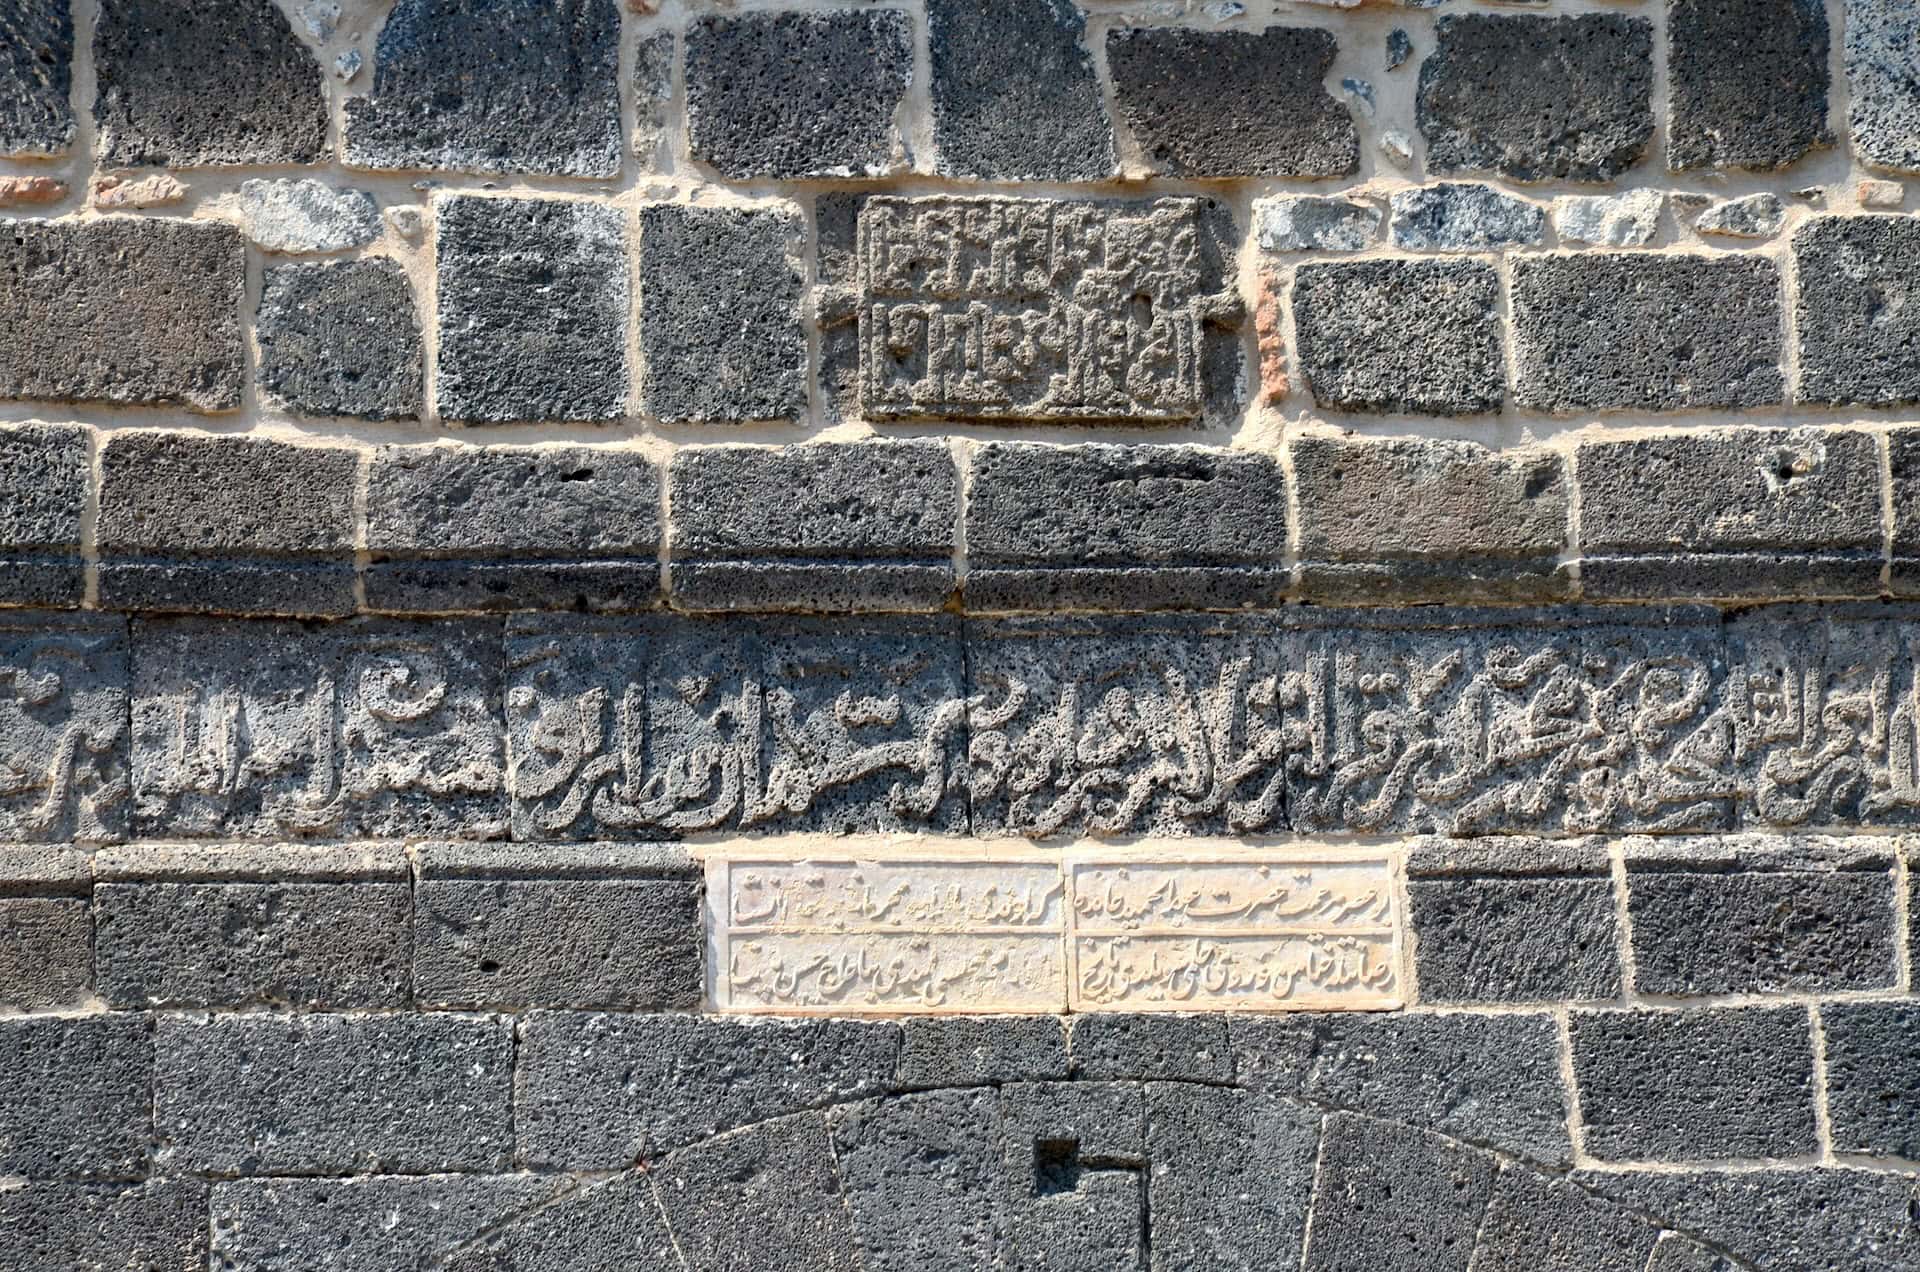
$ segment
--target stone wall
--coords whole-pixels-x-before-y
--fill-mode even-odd
[[[1920,215],[1920,9],[1886,0],[0,0],[0,1272],[446,1272],[1364,1269],[1368,1272],[1895,1272],[1920,1265]]]

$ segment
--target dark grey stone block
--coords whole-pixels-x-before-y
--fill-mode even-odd
[[[670,1154],[656,1166],[659,1196],[677,1249],[689,1266],[720,1272],[753,1272],[781,1266],[829,1272],[850,1272],[862,1266],[847,1202],[841,1188],[825,1116],[807,1112],[736,1130]]]
[[[618,209],[575,201],[453,196],[437,202],[439,338],[437,394],[440,413],[449,419],[485,423],[555,420],[604,422],[624,415],[629,382],[626,353],[629,294],[625,220]]]
[[[273,0],[104,0],[93,40],[98,87],[94,110],[102,161],[115,167],[313,163],[326,151],[327,119],[323,71]]]
[[[435,168],[477,172],[609,177],[618,174],[622,149],[619,95],[620,14],[613,0],[402,0],[380,29],[371,93],[346,101],[345,158],[350,165],[380,169]]]
[[[92,919],[85,896],[38,896],[0,895],[0,1009],[29,1012],[79,1008],[90,995],[92,984]]]
[[[1434,172],[1495,171],[1519,181],[1608,181],[1624,173],[1643,156],[1655,130],[1651,99],[1653,72],[1652,26],[1647,20],[1612,14],[1548,17],[1473,14],[1439,18],[1435,51],[1421,64],[1416,121],[1427,143],[1427,164]]]
[[[283,265],[267,269],[256,331],[260,349],[259,382],[265,394],[297,414],[386,420],[416,418],[421,409],[422,351],[420,323],[406,271],[398,262],[380,257],[345,262]]]
[[[0,1103],[0,1174],[52,1180],[129,1180],[147,1175],[154,1134],[152,1095],[155,1065],[151,1022],[141,1015],[117,1014],[74,1017],[31,1016],[0,1019],[0,1071],[8,1074],[8,1098]]]
[[[687,30],[685,71],[688,144],[692,157],[734,180],[883,176],[897,167],[904,144],[894,125],[912,76],[912,29],[906,12],[884,10],[861,12],[770,12],[696,17]]]
[[[81,557],[81,524],[91,482],[90,430],[80,426],[27,424],[0,429],[0,603],[46,607],[78,606],[85,594],[84,564]]]
[[[1744,408],[1778,404],[1783,400],[1781,287],[1777,265],[1762,257],[1595,253],[1520,258],[1513,263],[1512,304],[1517,353],[1516,402],[1525,407],[1562,413],[1598,410],[1669,411],[1717,407]]]
[[[1312,1220],[1301,1266],[1304,1272],[1334,1272],[1338,1269],[1390,1268],[1412,1272],[1465,1272],[1494,1180],[1496,1160],[1427,1132],[1347,1114],[1332,1114],[1327,1117],[1313,1191]]]
[[[989,442],[973,449],[968,484],[966,605],[972,611],[1072,609],[1231,609],[1276,603],[1286,587],[1287,498],[1281,466],[1270,456],[1183,446],[1045,445]]]
[[[1292,1254],[1302,1247],[1320,1134],[1319,1114],[1262,1094],[1188,1083],[1151,1083],[1145,1088],[1148,1157],[1152,1166],[1149,1193],[1153,1268],[1158,1272],[1220,1267],[1290,1266]]]
[[[107,842],[124,838],[128,828],[129,778],[126,716],[129,680],[126,620],[108,617],[0,612],[0,681],[13,687],[0,697],[0,768],[12,775],[0,789],[0,842],[31,843]]]
[[[1920,15],[1904,0],[1847,0],[1845,7],[1845,69],[1850,91],[1849,119],[1854,151],[1868,166],[1894,172],[1920,173]]]
[[[444,1260],[445,1272],[603,1272],[614,1268],[642,1272],[687,1272],[669,1234],[648,1172],[631,1172],[597,1183],[583,1183],[562,1199],[491,1230],[485,1237]]]
[[[1358,170],[1359,138],[1351,113],[1323,87],[1337,51],[1333,33],[1319,29],[1271,27],[1257,33],[1169,27],[1121,27],[1107,32],[1106,56],[1118,110],[1152,169],[1167,176],[1206,178],[1256,176],[1341,177]]]
[[[642,209],[638,271],[642,411],[665,421],[738,421],[797,418],[807,406],[807,347],[801,320],[802,278],[798,262],[805,227],[797,211],[785,203],[752,209],[655,204]]]
[[[1813,1102],[1813,1063],[1806,1008],[1710,1008],[1676,1011],[1576,1012],[1572,1019],[1572,1065],[1585,1127],[1585,1151],[1604,1161],[1669,1161],[1795,1156],[1817,1152]]]
[[[829,1115],[835,1154],[862,1257],[860,1266],[880,1272],[962,1272],[999,1266],[1004,1222],[998,1204],[1002,1181],[1000,1100],[997,1091],[980,1089],[936,1092],[872,1100],[836,1108]]]
[[[188,1172],[218,1174],[415,1173],[502,1170],[513,1149],[513,1043],[511,1025],[503,1018],[420,1013],[395,1015],[280,1015],[162,1016],[155,1042],[153,1113],[164,1163]]]
[[[70,6],[60,0],[17,0],[0,19],[0,155],[61,155],[70,149],[75,133],[75,120],[70,98],[74,31]]]
[[[1913,1208],[1920,1203],[1920,1187],[1911,1176],[1832,1168],[1796,1169],[1775,1168],[1732,1172],[1578,1172],[1574,1180],[1726,1250],[1764,1272],[1902,1272],[1920,1262],[1920,1228],[1913,1223]]]
[[[1088,1080],[1183,1080],[1220,1083],[1231,1082],[1235,1072],[1225,1017],[1214,1015],[1107,1014],[1095,1013],[1071,1017],[1069,1052],[1075,1076]]]
[[[1503,193],[1489,186],[1476,184],[1444,183],[1396,191],[1391,198],[1392,216],[1391,236],[1394,247],[1404,251],[1485,251],[1539,244],[1545,235],[1546,211],[1540,205]]]
[[[178,405],[205,412],[232,410],[241,406],[243,353],[239,314],[245,278],[244,245],[235,227],[204,222],[110,217],[81,222],[12,221],[0,268],[0,324],[10,335],[0,348],[0,398],[93,401],[133,405]]]
[[[1582,444],[1574,461],[1581,491],[1579,536],[1584,556],[1598,560],[1593,576],[1582,559],[1583,590],[1595,597],[1672,596],[1779,597],[1809,588],[1817,593],[1878,595],[1882,534],[1877,440],[1869,434],[1826,430],[1741,429]],[[1660,581],[1662,567],[1678,558],[1687,566],[1664,585]]]
[[[1112,175],[1117,166],[1114,138],[1086,40],[1085,17],[1069,0],[928,0],[934,138],[937,170],[945,176],[991,180],[1099,181]]]
[[[107,1184],[30,1183],[0,1191],[0,1228],[8,1234],[5,1266],[25,1272],[123,1272],[129,1269],[151,1269],[155,1272],[199,1272],[208,1265],[208,1185],[193,1180],[151,1180],[146,1182]]]
[[[723,1131],[789,1114],[880,1094],[893,1089],[901,1032],[893,1023],[851,1020],[790,1021],[721,1017],[539,1012],[521,1025],[516,1121],[521,1161],[535,1167],[608,1170]]]
[[[1291,442],[1293,480],[1300,521],[1301,590],[1309,596],[1332,600],[1555,600],[1567,596],[1571,584],[1559,559],[1567,544],[1570,482],[1561,457],[1544,449],[1492,451],[1472,442],[1436,440],[1380,440],[1304,435]]]
[[[1821,1008],[1827,1072],[1827,1095],[1835,1151],[1920,1160],[1920,1002],[1890,1003],[1829,1003]]]
[[[415,1177],[369,1177],[345,1180],[260,1179],[232,1180],[214,1184],[211,1197],[212,1252],[219,1267],[261,1272],[390,1272],[394,1269],[440,1267],[443,1256],[547,1202],[568,1187],[565,1180],[529,1175],[497,1176],[438,1175]]]
[[[1833,141],[1827,126],[1830,40],[1825,5],[1819,0],[1668,0],[1667,61],[1670,79],[1668,164],[1676,170],[1719,166],[1764,170],[1783,168]]]
[[[1133,618],[980,621],[967,624],[967,699],[973,832],[978,835],[1015,835],[1036,839],[1070,835],[1204,835],[1250,833],[1282,827],[1284,780],[1276,722],[1243,713],[1238,686],[1278,676],[1280,651],[1274,628],[1260,618],[1158,616]],[[1222,711],[1204,712],[1196,695],[1220,686]]]
[[[1647,1272],[1648,1262],[1661,1235],[1660,1228],[1625,1208],[1560,1179],[1546,1177],[1509,1163],[1497,1175],[1473,1252],[1472,1268],[1489,1272]]]
[[[631,610],[658,604],[660,522],[658,470],[650,459],[636,452],[584,447],[388,447],[376,452],[369,466],[366,501],[368,563],[365,575],[366,600],[370,609],[416,613],[526,609]]]
[[[1470,846],[1465,855],[1453,853],[1449,842],[1422,846],[1408,862],[1410,921],[1415,937],[1415,966],[1422,999],[1433,1002],[1550,1002],[1615,998],[1621,991],[1621,970],[1616,945],[1615,901],[1607,853],[1598,842],[1586,843],[1583,851],[1516,837]]]
[[[1060,1269],[1064,1272],[1146,1272],[1150,1245],[1145,1110],[1141,1086],[1129,1083],[1014,1084],[1003,1089],[1002,1203],[1006,1218],[1007,1264],[1014,1267]]]
[[[397,848],[375,853],[330,848],[262,854],[193,852],[146,846],[102,859],[94,892],[96,964],[100,996],[115,1008],[274,1006],[300,1008],[401,1008],[410,1005],[409,948],[413,905],[406,856]],[[277,878],[258,877],[271,868]]]
[[[1628,905],[1637,991],[1644,994],[1699,995],[1842,991],[1892,987],[1898,977],[1892,857],[1827,863],[1779,859],[1766,842],[1739,841],[1730,854],[1716,851],[1704,860],[1690,860],[1667,841],[1629,841],[1626,856]]]
[[[1069,1071],[1065,1020],[1050,1016],[960,1017],[922,1016],[903,1019],[898,1079],[902,1087],[963,1086],[1066,1078]]]
[[[1558,1065],[1558,1030],[1548,1014],[1442,1014],[1371,1016],[1332,1014],[1231,1018],[1236,1078],[1242,1086],[1429,1129],[1459,1140],[1488,1146],[1545,1165],[1565,1165],[1572,1155]]]
[[[476,621],[416,624],[371,619],[330,626],[189,619],[143,623],[136,661],[134,704],[134,796],[144,835],[155,838],[335,839],[499,836],[506,830],[499,627]]]
[[[826,443],[800,446],[688,448],[677,452],[669,471],[674,605],[691,610],[940,610],[955,586],[952,556],[957,527],[960,478],[949,448],[938,441],[920,442]]]
[[[354,609],[353,576],[354,506],[360,466],[359,452],[345,447],[307,446],[249,438],[139,431],[112,436],[102,448],[98,536],[101,605],[121,609],[343,616]]]
[[[1799,288],[1796,309],[1800,364],[1799,400],[1827,404],[1900,405],[1920,401],[1920,220],[1902,216],[1816,217],[1794,234],[1793,247]]]
[[[1735,1265],[1716,1252],[1678,1233],[1666,1232],[1657,1242],[1645,1265],[1645,1272],[1736,1272]]]
[[[1506,396],[1497,275],[1483,262],[1391,259],[1305,265],[1296,270],[1292,301],[1301,369],[1319,407],[1342,411],[1454,415],[1482,414],[1499,410]]]

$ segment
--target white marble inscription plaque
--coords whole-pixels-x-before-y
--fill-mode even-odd
[[[715,1003],[723,1011],[802,1014],[1385,1009],[1400,1003],[1399,913],[1389,857],[1232,848],[1161,853],[1102,848],[1016,855],[775,859],[762,852],[714,850],[707,863]]]

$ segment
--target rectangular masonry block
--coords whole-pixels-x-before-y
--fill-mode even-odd
[[[1557,1002],[1616,998],[1622,989],[1610,858],[1601,840],[1546,841],[1514,837],[1475,841],[1423,840],[1413,848],[1407,867],[1417,977],[1422,999],[1431,1002]]]
[[[32,1016],[0,1019],[0,1073],[7,1074],[8,1097],[0,1103],[0,1174],[43,1180],[126,1180],[146,1176],[154,1137],[152,1098],[154,1048],[151,1023],[141,1015],[118,1013],[77,1017]]]
[[[1663,1272],[1688,1272],[1683,1268],[1648,1262],[1661,1238],[1661,1226],[1620,1205],[1557,1178],[1547,1177],[1517,1164],[1502,1164],[1479,1231],[1470,1266],[1532,1272]],[[1725,1267],[1704,1272],[1731,1272]]]
[[[1116,1083],[1045,1083],[1004,1087],[1000,1095],[1003,1123],[999,1189],[1010,1265],[1140,1269],[1147,1238],[1148,1203],[1145,1110],[1142,1087]]]
[[[512,1153],[513,1046],[510,1023],[503,1018],[423,1013],[373,1016],[253,1014],[161,1017],[155,1042],[153,1111],[167,1166],[196,1173],[324,1174],[498,1170]]]
[[[0,429],[0,604],[51,607],[76,607],[85,596],[84,562],[81,557],[81,526],[91,483],[91,430],[80,426],[29,424]]]
[[[122,1269],[153,1269],[168,1272],[200,1272],[208,1259],[208,1184],[195,1180],[160,1179],[137,1183],[31,1183],[0,1190],[0,1230],[7,1232],[7,1261],[23,1272],[118,1272]]]
[[[422,1006],[465,1008],[565,1007],[616,1010],[697,1010],[704,994],[704,932],[701,920],[702,884],[697,866],[682,850],[653,845],[542,845],[446,844],[420,847],[413,954],[414,992]]]
[[[96,960],[100,996],[114,1007],[131,1009],[260,1006],[303,1009],[402,1008],[411,1004],[409,965],[412,901],[408,863],[401,847],[269,849],[140,845],[103,853],[95,868]]]
[[[1799,400],[1814,404],[1889,406],[1920,402],[1920,221],[1899,216],[1815,217],[1794,234],[1793,249],[1798,285],[1796,311],[1800,364]]]
[[[1436,1269],[1459,1265],[1469,1255],[1493,1186],[1496,1162],[1488,1155],[1420,1130],[1342,1113],[1326,1118],[1323,1143],[1315,1172],[1311,1215],[1301,1272],[1334,1272],[1349,1268],[1423,1267]]]
[[[640,1272],[684,1272],[685,1266],[665,1225],[651,1175],[630,1170],[602,1182],[581,1182],[572,1192],[505,1223],[491,1225],[483,1239],[469,1244],[443,1264],[448,1272],[509,1272],[514,1269],[562,1269],[566,1272],[594,1272],[605,1267]]]
[[[966,607],[969,611],[1227,609],[1277,604],[1286,589],[1287,499],[1282,467],[1270,456],[1185,446],[1046,445],[990,442],[973,448],[968,481]]]
[[[0,54],[0,130],[0,153],[10,157],[64,154],[69,150],[75,133],[75,119],[71,101],[71,66],[75,36],[70,6],[55,0],[26,0],[9,8],[7,47]]]
[[[1845,0],[1845,69],[1849,90],[1849,122],[1854,151],[1870,167],[1897,173],[1920,173],[1920,15],[1904,0]]]
[[[624,416],[629,382],[626,349],[630,287],[624,214],[611,207],[570,200],[501,198],[459,195],[436,201],[439,347],[436,390],[439,413],[447,419],[477,423],[614,420]],[[593,0],[597,9],[611,0]]]
[[[236,228],[218,223],[112,217],[76,222],[13,221],[0,263],[0,327],[11,334],[0,352],[0,397],[143,405],[177,405],[204,412],[233,410],[241,405],[243,357],[240,312],[245,276],[244,245]]]
[[[1321,1120],[1315,1113],[1262,1094],[1198,1085],[1157,1083],[1146,1087],[1147,1157],[1155,1166],[1149,1176],[1148,1213],[1151,1217],[1154,1266],[1164,1269],[1205,1267],[1216,1261],[1227,1266],[1258,1267],[1278,1253],[1285,1262],[1304,1242],[1311,1181],[1321,1137]]]
[[[943,608],[955,585],[953,559],[961,481],[950,449],[941,442],[826,443],[781,447],[694,447],[678,451],[669,470],[673,604],[682,610],[839,612],[934,611]]]
[[[1774,170],[1787,167],[1811,151],[1833,143],[1827,126],[1830,38],[1826,7],[1808,0],[1669,0],[1667,24],[1669,86],[1669,165],[1676,170],[1711,167]]]
[[[1002,1202],[1000,1101],[998,1091],[977,1089],[932,1092],[834,1107],[827,1115],[834,1152],[864,1266],[937,1269],[1000,1266],[1001,1234],[1006,1224]]]
[[[505,831],[506,770],[498,624],[475,620],[411,624],[393,620],[359,620],[325,627],[283,622],[176,619],[141,623],[133,699],[133,798],[143,831],[149,837],[203,839],[353,839],[460,835],[488,839]]]
[[[0,694],[0,770],[9,776],[0,786],[0,842],[30,843],[104,842],[125,838],[129,820],[129,750],[126,720],[130,674],[126,620],[98,615],[58,615],[0,612],[0,683],[10,690]]]
[[[1601,1160],[1669,1162],[1729,1158],[1793,1157],[1818,1152],[1813,1102],[1813,1063],[1807,1008],[1797,1006],[1772,1008],[1706,1008],[1677,1011],[1576,1012],[1572,1018],[1572,1066],[1584,1121],[1586,1151]]]
[[[31,1012],[81,1007],[91,991],[93,978],[93,922],[89,904],[91,882],[89,854],[68,848],[49,846],[0,846],[0,1009]]]
[[[960,760],[965,713],[959,623],[949,619],[578,619],[558,617],[509,620],[509,734],[514,756],[514,838],[529,841],[606,838],[656,840],[723,828],[758,835],[780,831],[965,833],[967,813]]]
[[[1498,412],[1506,396],[1498,279],[1492,266],[1484,262],[1405,258],[1302,265],[1295,273],[1291,303],[1302,370],[1318,406],[1336,411],[1451,416]]]
[[[1841,991],[1892,988],[1898,977],[1892,840],[1740,836],[1710,839],[1633,839],[1626,847],[1627,892],[1637,992],[1647,995],[1705,995]]]
[[[1494,451],[1470,442],[1359,439],[1306,435],[1291,441],[1293,477],[1300,518],[1300,590],[1308,597],[1333,601],[1547,600],[1565,598],[1570,588],[1568,569],[1559,559],[1567,547],[1570,480],[1561,456],[1543,449]]]
[[[903,1088],[962,1086],[1067,1078],[1068,1064],[1064,1021],[1054,1016],[983,1017],[940,1015],[905,1018],[902,1023],[902,1043],[898,1076]]]
[[[690,1267],[741,1270],[786,1266],[840,1270],[861,1266],[849,1207],[845,1199],[825,1114],[806,1113],[751,1126],[675,1151],[659,1163],[656,1190],[677,1252]]]
[[[1910,1002],[1832,1003],[1821,1007],[1821,1019],[1826,1048],[1827,1090],[1834,1148],[1837,1153],[1867,1154],[1911,1160],[1920,1159],[1920,1003]]]
[[[1771,599],[1801,596],[1875,596],[1880,592],[1882,528],[1878,442],[1871,434],[1833,430],[1745,428],[1582,444],[1575,459],[1580,491],[1579,531],[1583,590],[1589,597],[1613,599],[1694,598]]]
[[[353,551],[356,490],[362,461],[351,448],[299,445],[249,438],[141,431],[110,436],[102,449],[99,530],[101,604],[108,607],[138,610],[336,616],[354,609]]]
[[[255,329],[260,348],[259,383],[267,398],[304,416],[344,416],[378,420],[418,418],[422,407],[423,349],[420,319],[409,279],[401,263],[382,257],[349,261],[279,265],[267,270]],[[379,227],[369,197],[366,214],[373,230]]]
[[[659,603],[660,479],[655,463],[640,453],[596,447],[390,447],[375,452],[369,466],[366,497],[368,563],[365,570],[366,604],[375,611],[420,613],[536,609],[639,610]]]
[[[1771,260],[1750,256],[1653,255],[1604,252],[1520,258],[1513,263],[1512,307],[1517,356],[1515,401],[1523,407],[1563,414],[1597,411],[1665,411],[1772,406],[1784,400],[1782,298],[1778,268]]]

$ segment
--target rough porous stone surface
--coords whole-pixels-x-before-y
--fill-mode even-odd
[[[333,252],[367,245],[380,235],[382,223],[378,207],[372,195],[358,190],[339,190],[315,180],[255,180],[243,182],[233,204],[250,242],[265,251],[288,254]]]
[[[687,137],[692,157],[731,179],[856,177],[883,176],[896,165],[896,151],[903,144],[894,124],[912,75],[912,33],[908,15],[895,9],[860,12],[787,12],[704,16],[691,23],[686,36]]]
[[[1745,257],[1596,253],[1522,258],[1513,262],[1512,319],[1517,348],[1516,399],[1521,406],[1563,413],[1603,410],[1671,411],[1717,407],[1746,408],[1778,404],[1784,397],[1782,296],[1778,270],[1770,260]]]
[[[77,605],[85,595],[82,528],[91,480],[91,449],[88,429],[76,426],[28,424],[0,430],[0,554],[0,603],[61,607]]]
[[[834,1148],[864,1266],[940,1269],[999,1266],[1001,1241],[999,1208],[992,1204],[1001,1185],[999,1095],[991,1089],[932,1092],[836,1107],[830,1120]]]
[[[1777,195],[1762,193],[1720,203],[1709,209],[1694,221],[1694,229],[1698,234],[1731,238],[1766,239],[1776,236],[1786,224],[1787,208]]]
[[[243,351],[238,311],[245,282],[245,252],[239,233],[228,226],[111,217],[84,222],[10,221],[10,243],[0,243],[0,325],[11,334],[0,346],[0,397],[183,406],[202,411],[228,411],[242,404]]]
[[[1849,91],[1849,122],[1854,149],[1869,166],[1896,173],[1920,173],[1920,14],[1902,0],[1845,0],[1845,68]]]
[[[1472,1266],[1538,1272],[1649,1272],[1649,1260],[1662,1235],[1658,1226],[1629,1210],[1560,1179],[1543,1176],[1520,1166],[1504,1165],[1498,1173],[1481,1223]]]
[[[101,155],[109,163],[120,167],[308,163],[320,160],[326,147],[326,109],[321,68],[273,0],[103,0],[93,43],[98,87],[94,111]]]
[[[903,1087],[959,1086],[1066,1078],[1068,1069],[1067,1040],[1063,1022],[1053,1017],[951,1017],[913,1017],[903,1021],[898,1076]]]
[[[1799,288],[1796,307],[1800,368],[1798,395],[1802,402],[1886,406],[1920,402],[1920,222],[1906,216],[1817,217],[1800,228],[1792,239]]]
[[[790,204],[749,209],[655,206],[642,210],[638,265],[642,411],[665,421],[738,421],[792,418],[804,411],[807,401],[807,341],[801,322],[802,277],[797,259],[805,226]]]
[[[615,0],[401,0],[380,29],[371,93],[348,99],[345,108],[345,158],[350,165],[376,169],[442,168],[466,171],[604,177],[617,174],[622,150],[619,61],[620,17]]]
[[[70,7],[58,0],[18,0],[0,15],[0,155],[49,155],[65,153],[73,141],[76,125],[70,98],[74,30]]]
[[[1821,1012],[1827,1070],[1827,1095],[1835,1151],[1920,1160],[1920,1004],[1909,1002],[1841,1003],[1825,1005]]]
[[[0,1066],[9,1076],[10,1097],[0,1104],[0,1174],[47,1180],[124,1180],[146,1174],[150,1164],[154,1131],[152,1095],[155,1069],[151,1021],[135,1013],[76,1017],[36,1016],[0,1019]]]
[[[1114,174],[1117,163],[1115,141],[1087,44],[1085,16],[1068,0],[928,0],[927,15],[931,53],[931,87],[937,170],[947,176],[988,180],[1098,181]]]
[[[1108,31],[1105,53],[1119,114],[1153,170],[1167,176],[1204,178],[1246,176],[1335,177],[1351,174],[1358,168],[1360,142],[1351,114],[1326,91],[1323,83],[1337,52],[1333,33],[1311,28],[1270,27],[1259,33],[1134,26]]]
[[[485,1235],[448,1257],[443,1266],[450,1272],[595,1272],[608,1268],[631,1269],[635,1272],[684,1272],[687,1266],[675,1248],[648,1172],[628,1172],[598,1183],[584,1183],[552,1204],[541,1205],[524,1215],[491,1227]]]
[[[1465,1149],[1435,1135],[1348,1114],[1335,1114],[1327,1119],[1324,1144],[1316,1171],[1315,1205],[1302,1264],[1303,1272],[1328,1272],[1348,1268],[1396,1267],[1424,1272],[1463,1267],[1470,1258],[1496,1170],[1491,1158]]]
[[[1315,401],[1323,408],[1345,412],[1378,412],[1435,415],[1471,415],[1498,411],[1505,397],[1498,280],[1492,267],[1479,262],[1390,259],[1302,266],[1297,272],[1292,300],[1299,359]]]
[[[1830,41],[1826,6],[1818,0],[1670,0],[1667,13],[1667,57],[1670,79],[1668,164],[1676,170],[1716,167],[1768,170],[1785,167],[1833,140],[1827,127]]]
[[[1348,199],[1289,196],[1259,201],[1254,207],[1255,237],[1261,248],[1273,252],[1320,251],[1364,251],[1378,240],[1384,217],[1377,205]]]
[[[1392,195],[1392,243],[1397,249],[1413,251],[1475,251],[1538,244],[1544,236],[1547,215],[1541,207],[1483,185],[1450,183],[1397,191]]]
[[[197,1272],[208,1264],[208,1184],[187,1179],[160,1179],[137,1183],[26,1183],[0,1191],[0,1221],[8,1235],[8,1258],[17,1268],[113,1272],[121,1269],[146,1268]]]
[[[1612,196],[1564,196],[1554,202],[1555,229],[1563,244],[1588,244],[1607,247],[1636,247],[1650,245],[1657,237],[1666,203],[1666,196],[1659,191],[1639,190]]]
[[[76,1008],[83,1005],[92,987],[93,925],[85,896],[0,895],[0,1008],[26,1012]]]
[[[612,208],[579,202],[458,196],[437,203],[439,328],[438,409],[446,418],[484,423],[550,420],[609,420],[623,415],[628,387],[626,352],[629,296],[624,217]]]
[[[1421,65],[1417,102],[1417,126],[1427,142],[1427,163],[1434,172],[1492,171],[1520,181],[1608,181],[1624,173],[1643,156],[1652,137],[1652,26],[1645,19],[1607,13],[1560,17],[1478,14],[1441,16],[1436,25],[1437,45]]]
[[[861,1266],[850,1213],[835,1167],[835,1156],[824,1115],[800,1114],[733,1131],[674,1152],[660,1162],[658,1192],[676,1248],[689,1264],[722,1272],[743,1272],[785,1264],[828,1272],[851,1271]]]
[[[264,394],[297,414],[382,420],[415,418],[421,410],[423,363],[421,326],[412,289],[404,268],[392,260],[373,258],[335,263],[278,265],[267,270],[256,326],[259,352],[258,382]]]

